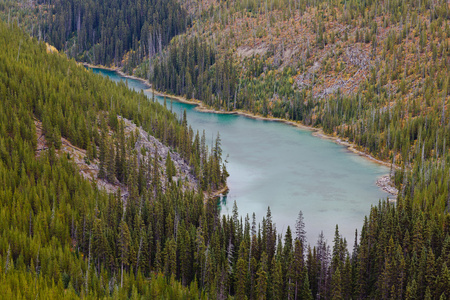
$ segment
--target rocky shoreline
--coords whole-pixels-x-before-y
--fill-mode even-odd
[[[392,199],[391,197],[388,197],[388,201],[392,202],[396,201],[397,195],[398,195],[398,191],[394,186],[391,178],[390,175],[386,175],[379,177],[376,182],[376,185],[384,191],[392,195]]]

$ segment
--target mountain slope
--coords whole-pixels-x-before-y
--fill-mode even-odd
[[[306,243],[302,215],[298,218],[294,234],[288,227],[284,236],[278,235],[269,209],[261,225],[247,217],[240,221],[237,205],[230,217],[220,218],[216,202],[203,200],[203,194],[183,190],[176,182],[155,180],[163,171],[155,156],[147,155],[154,165],[134,169],[139,154],[130,150],[135,138],[124,139],[118,115],[133,121],[174,149],[191,164],[201,182],[201,190],[213,189],[223,184],[226,173],[221,167],[220,151],[217,146],[209,153],[202,138],[189,130],[185,119],[180,120],[142,95],[129,91],[123,83],[117,86],[88,72],[57,54],[47,54],[45,45],[29,38],[17,29],[0,24],[0,40],[5,50],[0,53],[0,203],[0,284],[5,297],[48,298],[74,297],[111,298],[143,297],[236,299],[342,298],[447,299],[450,286],[450,216],[448,212],[450,189],[448,90],[448,18],[446,2],[420,1],[347,1],[341,2],[301,1],[216,1],[189,2],[188,10],[197,15],[197,21],[187,34],[176,37],[167,49],[136,69],[161,89],[202,99],[206,104],[221,110],[245,109],[257,114],[283,117],[322,127],[326,132],[344,137],[379,157],[401,166],[394,176],[400,194],[396,204],[383,203],[373,207],[356,237],[352,253],[348,252],[348,242],[340,236],[338,226],[331,246],[321,235],[315,245]],[[81,178],[71,160],[58,153],[62,136],[103,162],[104,180],[126,183],[130,194],[125,207],[120,195],[106,195]],[[33,116],[41,120],[50,148],[37,159],[35,153],[37,143]],[[353,79],[358,87],[333,90],[341,75],[347,84]],[[291,41],[296,28],[304,42]],[[174,169],[169,162],[166,172]]]
[[[105,297],[122,298],[137,294],[158,297],[198,297],[202,295],[194,283],[190,289],[182,286],[179,282],[162,278],[163,267],[151,262],[173,243],[173,230],[160,224],[174,224],[173,219],[194,230],[204,208],[203,189],[215,189],[215,184],[223,184],[220,157],[208,155],[208,149],[201,149],[198,135],[195,143],[192,130],[163,106],[151,101],[143,95],[131,91],[122,83],[118,85],[88,71],[82,66],[57,53],[50,53],[45,44],[29,37],[15,26],[9,27],[0,21],[0,41],[5,49],[0,55],[0,182],[0,284],[5,298],[24,298],[31,299]],[[169,155],[161,159],[160,154],[133,148],[140,137],[134,132],[126,134],[123,123],[117,115],[127,116],[162,140],[161,148],[179,150],[184,160],[201,175],[202,186],[197,191],[171,179],[176,174],[178,161],[171,160]],[[85,160],[99,160],[99,177],[113,184],[119,182],[128,189],[128,197],[123,200],[121,193],[108,195],[80,176],[75,155],[66,155],[65,147],[74,147],[86,155]],[[43,138],[47,141],[44,148],[38,148]],[[156,248],[157,244],[160,252],[143,250]],[[36,127],[40,127],[41,136],[37,136]],[[175,212],[174,207],[179,205],[183,207]],[[174,159],[180,155],[172,152]]]
[[[204,11],[187,33],[174,39],[164,54],[157,56],[137,69],[136,74],[144,76],[150,72],[150,81],[161,90],[200,99],[206,104],[218,110],[244,110],[255,114],[300,121],[307,125],[322,127],[326,133],[335,134],[347,139],[378,158],[406,167],[419,155],[426,159],[443,153],[444,144],[450,143],[447,127],[450,119],[447,107],[450,95],[449,88],[450,44],[449,5],[447,1],[424,1],[419,4],[414,1],[389,2],[371,1],[322,2],[294,1],[228,1],[217,2]],[[213,50],[204,52],[202,45]]]

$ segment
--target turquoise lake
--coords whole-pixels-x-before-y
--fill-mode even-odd
[[[193,129],[202,132],[204,128],[211,144],[211,137],[220,133],[224,158],[229,154],[227,168],[230,175],[228,179],[229,193],[221,201],[222,214],[231,214],[235,200],[242,218],[248,214],[251,222],[251,214],[255,211],[257,222],[260,222],[270,206],[273,221],[276,225],[278,233],[285,233],[287,226],[294,227],[299,211],[303,212],[309,244],[315,245],[319,234],[322,230],[331,247],[336,224],[338,224],[340,233],[347,238],[350,250],[354,241],[355,229],[361,230],[365,215],[369,214],[371,205],[377,204],[380,199],[386,199],[389,195],[375,185],[377,178],[388,173],[388,168],[377,164],[347,150],[347,148],[331,141],[312,136],[311,131],[297,128],[283,123],[251,119],[244,116],[206,113],[195,110],[195,106],[167,99],[167,107],[179,115],[186,109],[188,122]],[[117,73],[99,69],[93,69],[94,73],[99,73],[115,81],[126,80]],[[140,81],[127,78],[128,86],[136,90],[144,90],[148,87]],[[147,96],[152,97],[151,91],[144,91]],[[155,97],[162,103],[163,97]]]

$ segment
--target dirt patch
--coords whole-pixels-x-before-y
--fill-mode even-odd
[[[250,57],[254,55],[258,55],[262,56],[267,52],[269,48],[263,44],[264,45],[260,45],[254,48],[248,46],[244,46],[240,47],[236,50],[237,55],[241,57],[242,58]]]

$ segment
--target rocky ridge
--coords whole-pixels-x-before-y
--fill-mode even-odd
[[[143,157],[142,152],[143,147],[149,153],[151,158],[154,159],[156,147],[157,156],[159,157],[158,163],[162,172],[160,174],[161,186],[164,191],[168,179],[165,173],[165,166],[167,157],[169,153],[176,170],[176,176],[171,177],[173,181],[179,181],[183,183],[184,189],[198,189],[198,181],[193,174],[188,162],[182,158],[179,154],[163,144],[156,138],[148,133],[140,127],[136,126],[132,121],[118,116],[119,121],[123,119],[125,135],[128,136],[138,131],[138,136],[133,150],[138,153],[138,165],[147,162],[148,157]],[[126,185],[122,184],[117,180],[112,183],[104,179],[98,177],[100,163],[98,159],[88,160],[86,150],[77,147],[71,144],[68,140],[61,138],[61,149],[56,151],[58,155],[67,155],[77,166],[80,174],[86,179],[96,183],[99,189],[104,190],[109,193],[117,193],[120,188],[121,195],[125,200],[128,196],[128,190]],[[36,129],[38,140],[36,155],[38,157],[48,148],[46,139],[42,129],[42,122],[35,120]]]

